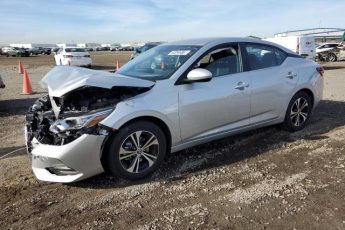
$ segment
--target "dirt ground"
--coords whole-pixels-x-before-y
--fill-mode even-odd
[[[21,59],[29,74],[35,94],[29,96],[21,95],[22,76],[17,73],[18,58],[0,57],[0,73],[7,87],[0,90],[0,229],[345,229],[345,62],[339,62],[326,65],[324,99],[317,108],[307,127],[303,131],[292,133],[284,132],[277,126],[270,127],[223,139],[169,155],[160,169],[152,176],[142,181],[128,182],[103,174],[75,184],[46,183],[37,181],[32,174],[29,160],[24,149],[23,125],[25,111],[34,99],[45,94],[39,87],[38,82],[54,65],[53,56],[40,56]],[[129,53],[98,52],[91,54],[97,69],[112,69],[117,60],[123,65],[129,58]]]

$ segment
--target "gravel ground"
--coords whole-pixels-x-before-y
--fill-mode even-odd
[[[161,168],[148,179],[136,182],[128,182],[103,174],[75,184],[57,184],[40,182],[35,179],[30,168],[30,163],[25,153],[23,136],[24,112],[34,99],[44,94],[38,85],[38,81],[53,67],[53,56],[21,58],[22,63],[26,66],[36,94],[28,96],[21,95],[22,76],[18,75],[16,67],[18,59],[0,57],[0,73],[6,84],[5,90],[0,89],[0,158],[0,229],[174,229],[340,229],[345,229],[345,115],[345,62],[326,64],[324,99],[315,112],[306,129],[292,134],[281,130],[278,126],[269,127],[212,142],[169,155]],[[117,59],[122,64],[128,60],[128,53],[115,53],[106,52],[92,54],[97,69],[111,69]],[[13,154],[5,155],[16,150]]]

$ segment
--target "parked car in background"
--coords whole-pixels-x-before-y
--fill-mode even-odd
[[[43,48],[39,47],[33,47],[29,49],[30,55],[36,55],[43,54],[44,50],[43,52]]]
[[[318,53],[331,50],[338,47],[339,43],[324,43],[324,44],[317,46],[316,47],[316,53]]]
[[[11,56],[17,56],[18,52],[14,47],[3,47],[2,50],[2,54],[8,57]]]
[[[131,46],[122,46],[121,48],[120,46],[118,50],[121,51],[132,51],[135,49]]]
[[[291,50],[297,54],[307,59],[311,60],[315,60],[316,56],[315,47],[315,38],[312,36],[286,36],[284,37],[277,37],[262,39],[264,40],[276,43],[285,47]]]
[[[58,47],[53,47],[55,48],[51,48],[51,52],[55,54],[59,51],[60,48]]]
[[[25,57],[29,57],[30,55],[30,53],[28,49],[24,48],[20,48],[14,47],[14,48],[17,52],[17,56]]]
[[[270,42],[247,38],[213,38],[181,41],[164,44],[151,49],[124,65],[114,74],[101,71],[72,67],[65,68],[55,67],[42,80],[41,84],[48,89],[49,95],[37,100],[26,115],[26,133],[27,147],[34,173],[39,180],[65,183],[77,181],[100,173],[106,170],[116,176],[130,180],[142,179],[152,173],[159,167],[167,153],[179,151],[199,144],[261,127],[280,123],[291,132],[303,129],[322,97],[323,89],[323,68],[313,61],[307,60],[284,47]]]
[[[325,48],[325,50],[324,51],[320,51],[317,53],[319,61],[333,62],[338,61],[345,60],[345,47],[343,43],[339,44],[336,45],[338,46],[331,48]]]
[[[55,58],[56,65],[63,65],[82,66],[86,66],[90,67],[92,63],[92,61],[90,55],[85,49],[86,48],[72,47],[64,47],[66,48],[62,48],[55,54],[54,58]]]
[[[111,46],[110,49],[110,51],[118,51],[120,48],[120,46]]]
[[[132,60],[133,59],[139,55],[140,54],[152,48],[161,44],[163,43],[159,42],[149,42],[151,43],[147,43],[143,46],[135,48],[133,53],[132,54],[130,59]]]
[[[103,47],[97,47],[96,46],[95,51],[105,51],[105,48]]]
[[[51,48],[43,48],[43,54],[46,55],[50,55],[51,53]]]

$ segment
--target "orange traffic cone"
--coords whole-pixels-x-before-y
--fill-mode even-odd
[[[31,83],[27,73],[26,69],[24,69],[23,84],[23,94],[31,94],[33,93]]]
[[[18,66],[18,74],[23,74],[24,73],[24,69],[22,64],[21,61],[19,61]]]
[[[119,68],[119,62],[117,60],[116,65],[116,72]]]

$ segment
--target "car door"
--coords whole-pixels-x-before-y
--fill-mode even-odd
[[[251,115],[250,123],[253,124],[272,121],[284,115],[288,103],[298,80],[298,71],[295,63],[289,63],[289,60],[286,60],[287,54],[279,49],[271,46],[266,45],[249,43],[244,45],[243,53],[246,55],[247,64],[249,64],[249,71],[251,78]]]
[[[247,126],[249,124],[250,104],[250,77],[247,72],[243,72],[242,63],[239,46],[234,44],[213,50],[205,54],[195,66],[197,68],[204,68],[208,70],[212,73],[213,77],[209,82],[197,82],[179,85],[179,110],[181,137],[184,142],[210,137],[215,135],[235,129]]]

